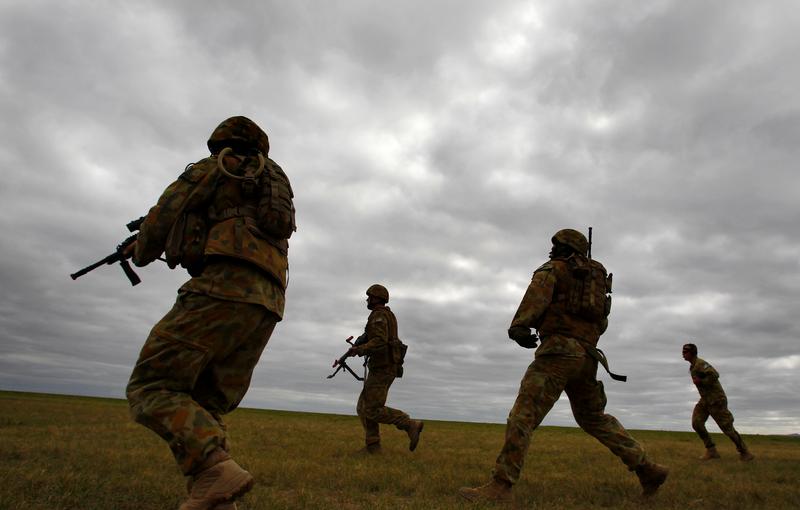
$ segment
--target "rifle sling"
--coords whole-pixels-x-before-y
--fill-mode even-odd
[[[585,341],[581,341],[581,345],[585,348],[590,357],[591,357],[601,364],[612,379],[623,382],[627,381],[627,376],[616,374],[610,371],[607,359],[603,351],[597,348],[593,345]]]
[[[360,381],[364,380],[364,378],[357,375],[346,363],[347,362],[343,362],[339,365],[346,369],[352,375],[358,380]]]

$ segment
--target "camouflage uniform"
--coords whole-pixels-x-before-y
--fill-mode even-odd
[[[152,328],[131,375],[126,392],[133,419],[154,431],[168,443],[182,472],[189,476],[200,470],[211,453],[229,448],[223,416],[236,408],[248,389],[252,373],[276,325],[284,315],[288,244],[286,239],[274,239],[259,230],[252,218],[237,209],[246,202],[240,181],[220,175],[218,157],[220,146],[233,146],[236,154],[249,144],[265,156],[269,148],[267,135],[251,121],[243,117],[234,117],[225,121],[214,131],[208,143],[213,155],[192,165],[166,189],[141,225],[133,259],[139,267],[155,260],[164,250],[174,224],[185,211],[193,208],[209,221],[208,239],[203,246],[204,268],[179,289],[175,306]],[[246,172],[259,164],[252,157],[234,156],[241,164],[234,172]],[[283,171],[271,160],[266,160],[266,171]]]
[[[532,434],[564,391],[568,394],[573,414],[579,426],[611,450],[632,471],[647,462],[644,449],[613,416],[605,413],[606,399],[602,382],[596,380],[598,360],[596,346],[600,336],[606,330],[609,301],[603,314],[594,320],[588,320],[570,311],[569,296],[576,283],[570,259],[588,261],[585,257],[576,253],[566,258],[551,255],[551,260],[536,270],[511,324],[511,328],[537,328],[542,343],[536,351],[535,358],[522,379],[518,396],[508,416],[505,443],[496,461],[492,478],[509,486],[518,481]],[[605,278],[605,270],[597,261],[589,261],[600,271]],[[603,288],[599,294],[603,297],[607,289]]]
[[[710,415],[725,435],[731,439],[740,453],[747,452],[747,448],[742,438],[733,426],[734,418],[727,406],[727,397],[719,381],[719,374],[713,367],[701,358],[695,358],[691,364],[689,372],[701,397],[694,408],[692,416],[692,426],[699,436],[707,449],[716,448],[704,424]]]
[[[391,358],[390,340],[397,337],[397,319],[388,306],[378,305],[371,311],[365,328],[366,342],[354,348],[354,353],[360,356],[368,356],[368,373],[357,404],[357,412],[365,432],[365,441],[368,448],[380,444],[380,423],[395,425],[400,430],[407,430],[412,421],[409,415],[400,410],[385,406],[389,389],[398,374],[398,368]]]

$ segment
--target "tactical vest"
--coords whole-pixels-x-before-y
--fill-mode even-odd
[[[204,253],[208,230],[206,209],[216,189],[218,174],[216,170],[216,161],[211,158],[207,158],[197,163],[188,165],[176,182],[180,190],[172,195],[177,198],[185,195],[184,203],[171,208],[175,217],[168,215],[161,220],[172,222],[165,242],[164,251],[167,264],[171,269],[180,264],[193,276],[201,275],[204,264]]]
[[[370,320],[374,314],[381,314],[387,319],[387,343],[385,351],[370,355],[368,362],[369,369],[385,367],[395,367],[397,377],[402,377],[403,373],[403,365],[404,359],[408,346],[400,340],[398,334],[398,326],[396,317],[388,306],[373,311],[370,316]]]
[[[608,274],[600,262],[574,254],[564,259],[553,259],[552,265],[556,278],[556,284],[551,303],[537,327],[541,335],[545,335],[558,333],[577,337],[595,344],[604,330],[611,307],[611,295],[612,275]]]
[[[259,162],[254,158],[247,159],[238,169],[227,169],[223,172],[218,166],[217,157],[212,156],[188,168],[181,177],[195,185],[187,205],[172,226],[166,245],[165,254],[171,268],[179,263],[194,276],[201,273],[207,256],[224,256],[236,258],[252,263],[271,275],[285,290],[287,283],[288,259],[288,239],[296,229],[292,190],[287,176],[275,162],[265,157],[264,170],[256,175]]]

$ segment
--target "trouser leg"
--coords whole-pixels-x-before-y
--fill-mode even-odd
[[[702,399],[695,405],[692,416],[692,427],[701,439],[707,449],[716,447],[710,436],[705,426],[705,424],[709,416],[709,412],[705,403]]]
[[[368,418],[365,413],[366,403],[366,386],[360,393],[357,405],[357,413],[365,433],[365,442],[367,446],[380,443],[380,433],[379,424],[375,421]]]
[[[498,457],[492,474],[494,478],[512,485],[518,481],[530,443],[532,434],[558,399],[570,376],[580,364],[580,358],[570,358],[558,356],[540,356],[528,368],[521,382],[518,395],[508,417],[504,444]]]
[[[182,472],[189,475],[198,468],[213,450],[226,448],[226,431],[217,418],[236,407],[246,391],[253,370],[278,318],[260,306],[220,300],[192,293],[180,294],[172,309],[153,329],[143,347],[126,390],[132,417],[167,441]]]
[[[581,372],[578,377],[568,383],[566,388],[573,414],[579,426],[585,431],[594,437],[610,450],[614,455],[618,456],[629,469],[633,470],[645,461],[645,452],[641,445],[634,439],[614,416],[604,413],[607,401],[602,381],[596,381],[597,362],[587,356]]]
[[[727,406],[727,399],[722,400],[709,406],[709,413],[724,434],[731,439],[740,453],[748,450],[742,438],[733,426],[734,418]]]
[[[410,417],[402,411],[385,405],[390,387],[395,377],[394,373],[387,370],[370,370],[364,383],[364,387],[360,395],[357,407],[357,411],[365,431],[366,444],[370,445],[380,442],[379,423],[395,425],[399,429],[406,430],[410,421]]]

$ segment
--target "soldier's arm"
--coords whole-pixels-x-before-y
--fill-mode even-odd
[[[371,355],[384,349],[388,343],[388,331],[389,325],[385,314],[379,313],[373,313],[368,320],[365,333],[367,336],[367,342],[359,346],[354,348],[356,354],[360,356],[367,355]]]
[[[717,371],[708,363],[704,363],[698,371],[698,377],[704,382],[711,382],[718,379],[719,375]]]
[[[546,311],[551,302],[556,282],[552,268],[549,264],[545,264],[534,273],[531,281],[511,323],[511,327],[523,327],[532,328]]]
[[[165,189],[155,205],[150,210],[141,224],[132,259],[137,266],[143,266],[157,259],[164,250],[168,235],[173,224],[180,211],[184,206],[193,187],[206,173],[201,165],[191,165],[180,176]]]
[[[700,384],[704,385],[712,382],[717,379],[718,379],[719,375],[715,369],[709,364],[705,362],[701,362],[695,367],[693,369],[691,373],[692,379],[695,384]]]

